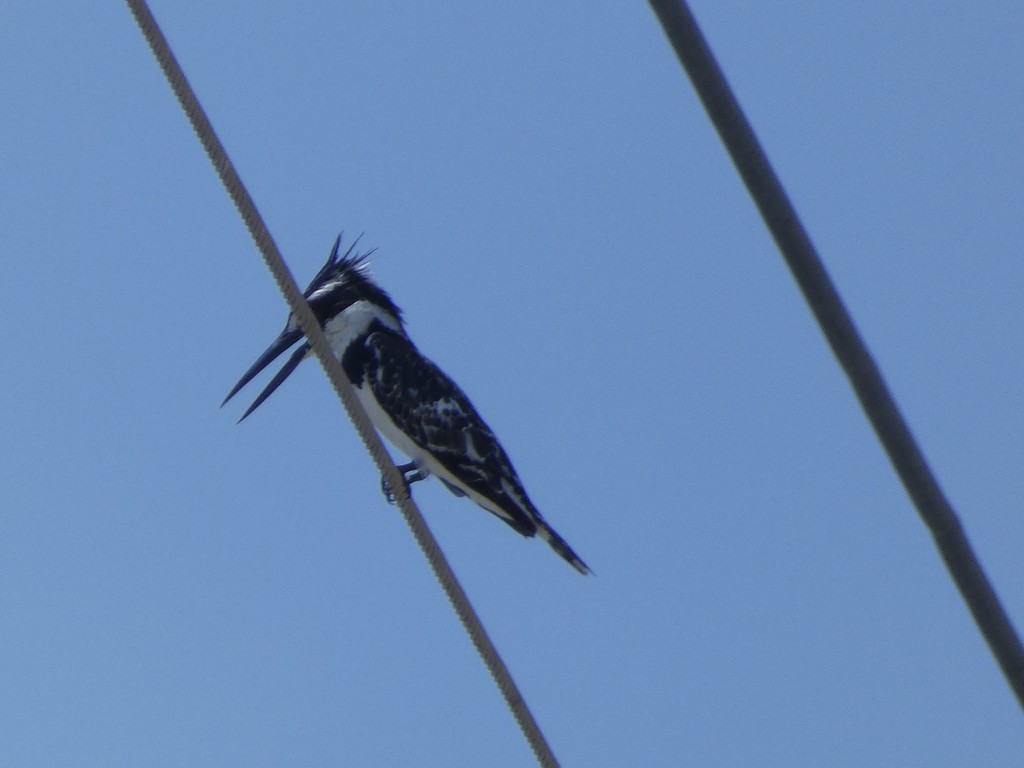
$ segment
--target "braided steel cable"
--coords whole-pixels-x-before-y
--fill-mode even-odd
[[[557,768],[558,762],[503,661],[495,648],[419,510],[411,498],[404,479],[385,449],[329,346],[317,320],[287,267],[252,199],[241,180],[144,0],[125,0],[216,171],[241,216],[267,265],[374,462],[392,490],[395,501],[475,647],[487,667],[541,766],[545,768]]]
[[[919,515],[932,534],[939,553],[1020,704],[1024,707],[1024,648],[970,544],[956,514],[927,463],[884,380],[881,373],[850,317],[820,258],[715,59],[685,0],[648,0],[759,211],[858,398],[863,409]]]

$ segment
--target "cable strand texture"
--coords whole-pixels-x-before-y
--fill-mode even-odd
[[[126,0],[127,4],[204,149],[243,220],[261,254],[375,464],[393,490],[396,503],[475,647],[491,674],[541,766],[555,768],[559,765],[539,727],[420,512],[410,496],[404,480],[384,448],[328,344],[316,318],[284,262],[277,246],[220,141],[144,0]]]
[[[818,254],[721,71],[685,0],[648,0],[786,262],[854,390],[869,421],[925,525],[929,529],[948,570],[1020,704],[1024,707],[1024,648],[970,544],[955,513],[927,463],[871,355],[849,315]]]

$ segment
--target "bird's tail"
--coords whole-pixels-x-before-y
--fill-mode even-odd
[[[591,573],[589,568],[561,536],[542,519],[536,520],[538,535],[547,542],[556,553],[570,564],[580,573],[586,575]]]

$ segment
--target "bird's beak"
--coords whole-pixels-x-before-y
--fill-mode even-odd
[[[223,401],[221,406],[227,403],[239,390],[303,336],[301,330],[286,328],[245,373]],[[303,342],[295,351],[282,368],[273,378],[238,421],[242,421],[270,396],[286,378],[290,375],[309,352],[310,348],[308,342]]]

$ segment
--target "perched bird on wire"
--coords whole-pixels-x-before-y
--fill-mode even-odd
[[[467,497],[526,537],[538,535],[579,572],[589,574],[589,568],[563,539],[545,521],[527,495],[518,476],[502,446],[461,389],[439,367],[422,355],[406,333],[400,309],[366,271],[367,254],[355,251],[358,238],[339,260],[340,235],[326,263],[313,279],[304,294],[376,431],[412,461],[398,467],[408,484],[435,474],[454,495]],[[221,404],[227,403],[240,389],[296,342],[303,341],[239,420],[244,419],[263,403],[312,351],[294,317],[290,314],[283,331],[242,377]],[[389,488],[383,484],[388,500],[393,501]]]

